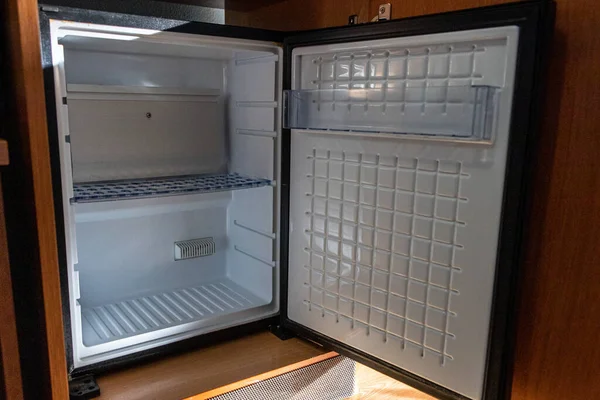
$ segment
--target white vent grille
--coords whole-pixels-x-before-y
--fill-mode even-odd
[[[192,239],[190,240],[175,242],[175,261],[212,255],[215,253],[215,245],[214,241],[212,237],[208,237],[206,238]]]

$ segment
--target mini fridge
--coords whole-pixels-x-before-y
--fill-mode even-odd
[[[278,32],[208,24],[181,20],[112,12],[52,5],[41,5],[41,33],[59,241],[69,371],[72,377],[135,361],[200,337],[217,340],[227,332],[251,332],[269,325],[281,336],[295,335],[327,347],[442,398],[499,399],[510,376],[511,342],[529,163],[535,136],[545,41],[552,26],[553,2],[533,1],[386,22],[302,32]]]

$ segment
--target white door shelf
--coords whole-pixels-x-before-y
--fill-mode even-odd
[[[372,88],[361,88],[290,90],[285,92],[284,127],[294,129],[303,129],[419,135],[488,142],[493,140],[495,113],[497,101],[501,89],[489,86],[425,86],[424,82],[419,86],[401,86],[388,87],[382,84],[371,83]]]
[[[271,181],[267,179],[246,177],[238,174],[217,174],[213,175],[200,175],[142,179],[138,179],[74,184],[74,196],[71,200],[71,204],[80,203],[99,202],[143,198],[217,192],[252,188],[271,185]]]

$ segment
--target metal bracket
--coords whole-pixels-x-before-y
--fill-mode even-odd
[[[380,21],[390,20],[391,18],[391,3],[387,3],[379,5],[378,10],[378,15],[377,20]]]
[[[348,19],[348,25],[354,25],[358,24],[358,15],[354,14],[352,15],[350,15]]]
[[[86,400],[94,398],[100,396],[100,389],[95,379],[92,375],[87,375],[73,379],[69,383],[69,396],[70,400]]]

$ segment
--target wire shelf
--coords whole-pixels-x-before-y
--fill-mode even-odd
[[[74,196],[70,203],[81,203],[98,202],[142,198],[204,193],[252,188],[271,185],[271,181],[267,179],[246,177],[238,174],[217,174],[213,175],[201,175],[158,178],[125,180],[74,184]]]

